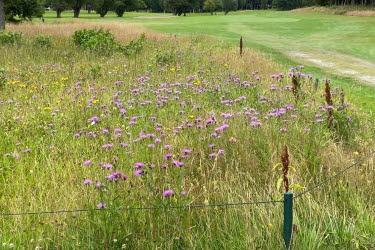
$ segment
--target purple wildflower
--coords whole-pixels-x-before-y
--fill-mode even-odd
[[[83,183],[85,184],[83,185],[91,185],[92,184],[92,180],[87,179],[86,180],[85,179]]]
[[[133,167],[136,168],[141,168],[145,166],[146,165],[142,162],[138,162],[134,164]]]
[[[169,190],[165,190],[163,193],[163,197],[169,197],[174,195],[174,191],[171,189]]]
[[[97,205],[98,209],[104,209],[106,207],[106,203],[100,203]]]
[[[134,172],[134,176],[141,177],[144,173],[145,172],[141,169],[139,169]]]
[[[88,160],[84,162],[84,165],[86,166],[90,166],[94,163],[90,160]]]

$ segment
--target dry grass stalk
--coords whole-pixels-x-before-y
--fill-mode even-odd
[[[96,23],[84,21],[79,22],[67,23],[56,23],[50,24],[23,23],[18,25],[10,24],[7,26],[7,30],[11,31],[15,31],[22,32],[26,36],[30,37],[34,37],[38,35],[46,35],[54,37],[62,37],[67,38],[71,37],[76,30],[87,29],[99,29],[110,30],[113,35],[121,42],[127,42],[134,39],[138,38],[142,33],[147,33],[148,37],[156,38],[156,40],[162,39],[165,35],[154,32],[147,30],[141,25],[124,23],[114,22]]]
[[[242,56],[243,50],[243,39],[241,35],[240,42],[240,56]]]

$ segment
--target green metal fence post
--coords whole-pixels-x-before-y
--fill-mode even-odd
[[[286,248],[289,249],[290,247],[291,242],[292,238],[293,218],[293,193],[289,192],[287,192],[285,193],[284,194],[284,240]]]

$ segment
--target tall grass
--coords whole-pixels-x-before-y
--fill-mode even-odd
[[[283,191],[276,186],[282,170],[278,168],[284,144],[288,146],[291,169],[289,173],[290,183],[308,187],[332,174],[373,148],[373,127],[367,121],[359,122],[361,116],[353,106],[340,103],[340,90],[332,87],[332,105],[327,106],[324,87],[316,89],[310,76],[297,67],[281,75],[277,66],[252,50],[244,49],[242,57],[238,57],[238,51],[218,41],[204,37],[179,38],[149,33],[141,53],[130,57],[117,53],[105,56],[76,48],[70,38],[73,30],[95,27],[85,23],[66,27],[66,34],[60,36],[45,24],[42,34],[52,36],[52,46],[37,48],[33,45],[33,29],[39,26],[15,26],[10,29],[24,32],[23,43],[15,46],[1,45],[5,84],[0,94],[1,124],[1,154],[0,213],[89,208],[87,213],[48,214],[4,217],[0,220],[0,240],[4,248],[31,249],[152,249],[282,249],[282,206],[277,204],[224,208],[145,210],[121,210],[128,207],[140,207],[220,203],[280,199]],[[299,198],[295,212],[297,228],[293,242],[294,249],[372,248],[375,233],[373,196],[374,165],[373,158],[320,191]],[[124,44],[138,37],[140,30],[111,25],[111,31]],[[299,80],[298,99],[292,90],[292,77]],[[338,128],[349,130],[344,137]]]

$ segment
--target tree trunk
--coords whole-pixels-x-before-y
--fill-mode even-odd
[[[4,0],[0,0],[0,30],[5,30],[5,21],[4,6]]]
[[[81,8],[75,7],[73,8],[74,12],[74,18],[78,18],[80,13]]]
[[[56,10],[57,18],[61,18],[61,15],[62,11],[58,10]]]

